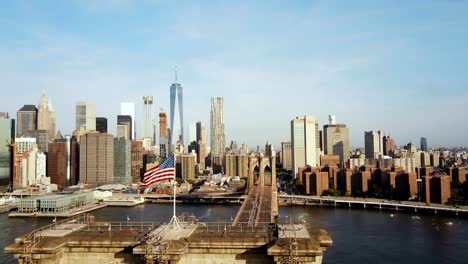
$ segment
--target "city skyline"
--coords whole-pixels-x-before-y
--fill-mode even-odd
[[[338,122],[349,126],[351,148],[364,147],[364,131],[379,130],[395,139],[399,147],[411,142],[418,145],[420,137],[428,137],[429,147],[468,145],[467,124],[457,116],[468,102],[466,69],[468,53],[464,37],[468,20],[463,16],[468,6],[463,2],[443,3],[434,2],[395,4],[389,3],[345,4],[341,6],[328,2],[300,2],[286,6],[276,3],[246,3],[234,6],[226,3],[203,5],[193,3],[177,7],[164,3],[103,1],[93,3],[85,2],[59,3],[55,8],[47,8],[50,3],[8,3],[1,12],[0,43],[2,86],[18,92],[7,92],[2,98],[3,110],[13,116],[25,104],[36,104],[43,89],[53,102],[57,120],[56,130],[68,135],[74,130],[74,104],[79,101],[90,101],[96,103],[96,115],[108,118],[110,124],[115,124],[120,102],[131,101],[138,105],[136,119],[139,124],[144,116],[139,103],[143,94],[155,97],[155,112],[160,106],[169,111],[169,92],[167,88],[172,82],[172,66],[178,65],[183,78],[185,101],[185,123],[202,120],[206,125],[209,121],[209,101],[212,96],[225,97],[226,141],[236,140],[249,146],[262,145],[268,140],[277,146],[289,138],[288,123],[294,116],[315,115],[321,127],[326,124],[328,113],[336,114]],[[122,16],[116,27],[89,29],[97,24],[110,25],[109,21]],[[69,19],[67,23],[59,23],[65,14]],[[245,22],[237,23],[240,16],[245,17]],[[109,132],[115,135],[115,128],[110,126]],[[301,39],[300,43],[287,40]],[[450,109],[450,114],[439,109]],[[133,14],[140,18],[133,21]],[[176,11],[184,15],[174,16]],[[445,41],[456,38],[457,42]],[[237,120],[242,115],[242,123]]]

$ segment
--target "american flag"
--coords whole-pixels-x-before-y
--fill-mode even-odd
[[[152,168],[151,168],[145,172],[144,177],[143,183],[139,187],[146,188],[153,184],[164,181],[170,180],[174,180],[175,178],[175,172],[174,155],[173,155],[162,163]]]

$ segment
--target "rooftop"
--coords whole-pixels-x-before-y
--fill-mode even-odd
[[[36,106],[34,105],[25,105],[17,112],[30,112],[34,111],[37,112],[38,110]]]

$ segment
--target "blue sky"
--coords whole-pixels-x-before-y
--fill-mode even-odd
[[[115,122],[121,100],[137,102],[137,122],[143,118],[141,97],[146,94],[155,96],[155,109],[169,109],[169,87],[173,79],[173,66],[178,65],[180,82],[184,88],[185,114],[186,124],[200,120],[209,125],[210,96],[221,96],[225,98],[226,139],[262,146],[267,140],[277,144],[290,138],[289,122],[293,117],[307,114],[314,115],[325,125],[329,113],[335,114],[339,122],[346,123],[350,128],[352,147],[362,147],[364,130],[382,130],[394,137],[399,145],[419,141],[420,136],[428,137],[430,146],[445,146],[468,145],[468,121],[467,116],[468,94],[468,1],[172,1],[168,0],[30,1],[6,1],[0,10],[0,86],[2,90],[0,111],[8,111],[12,116],[24,104],[38,104],[43,89],[51,96],[57,115],[58,128],[65,134],[71,133],[75,123],[75,101],[88,100],[96,103],[98,116],[108,117],[111,132],[115,131]]]

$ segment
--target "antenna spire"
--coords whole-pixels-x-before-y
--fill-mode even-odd
[[[177,73],[178,67],[176,66],[174,67],[175,79],[175,84],[177,84]]]

